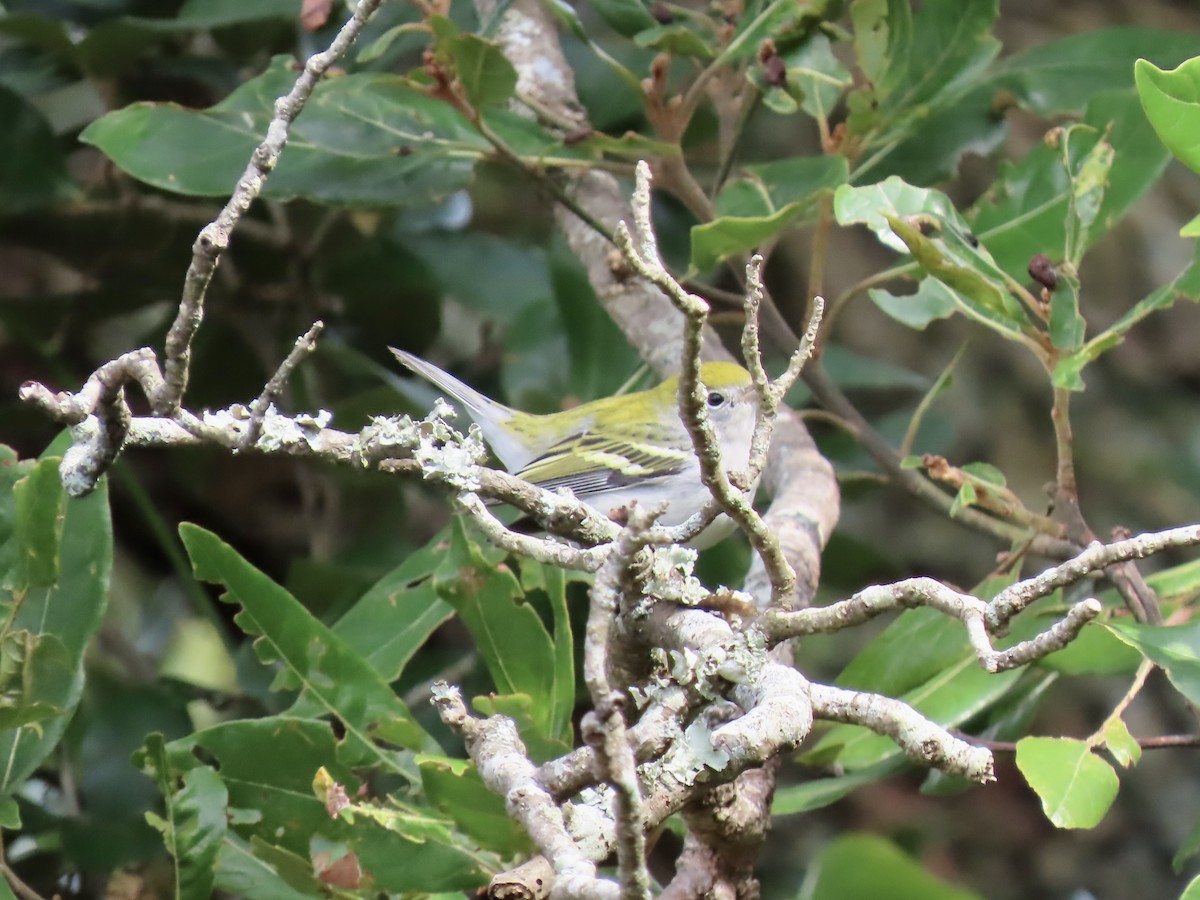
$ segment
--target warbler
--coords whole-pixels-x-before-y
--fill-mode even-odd
[[[634,501],[643,506],[669,503],[658,523],[668,526],[679,525],[705,506],[711,495],[701,482],[699,464],[677,407],[678,376],[672,376],[653,389],[591,401],[561,412],[540,415],[520,412],[487,397],[436,366],[412,354],[389,347],[399,362],[459,401],[479,427],[487,443],[510,473],[549,490],[567,488],[580,500],[605,515]],[[708,413],[719,440],[723,462],[728,472],[747,468],[757,403],[748,371],[733,362],[707,362],[700,367]],[[734,523],[723,515],[689,544],[702,550],[730,534]]]

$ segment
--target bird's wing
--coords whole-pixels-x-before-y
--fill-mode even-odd
[[[617,490],[632,484],[654,482],[678,473],[695,462],[690,449],[661,446],[622,435],[604,436],[586,431],[561,441],[516,474],[525,480],[551,490],[564,486],[581,498],[591,494]]]

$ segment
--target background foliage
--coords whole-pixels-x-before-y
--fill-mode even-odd
[[[824,369],[914,467],[929,452],[964,468],[957,508],[1009,490],[1037,517],[1054,471],[1050,387],[1071,391],[1082,506],[1095,530],[1156,528],[1197,520],[1196,307],[1200,279],[1179,229],[1194,213],[1198,181],[1169,158],[1196,167],[1196,63],[1165,73],[1196,53],[1200,16],[1185,4],[1116,5],[874,0],[691,7],[599,0],[556,10],[595,134],[566,138],[510,109],[516,76],[467,4],[424,17],[416,6],[385,4],[337,75],[318,87],[260,204],[220,266],[196,349],[188,403],[197,408],[253,398],[294,338],[319,316],[329,329],[283,401],[290,410],[329,409],[347,430],[374,414],[423,411],[433,394],[398,389],[384,350],[389,342],[432,357],[520,408],[543,411],[616,391],[639,365],[554,228],[545,170],[599,164],[625,174],[637,157],[683,153],[710,206],[680,191],[659,197],[659,236],[678,272],[726,290],[749,248],[772,247],[768,280],[784,320],[799,332],[810,280],[834,301]],[[327,45],[336,22],[300,24],[300,1],[15,0],[0,19],[0,439],[0,582],[6,612],[0,680],[0,809],[8,866],[43,893],[208,896],[214,888],[259,897],[470,890],[527,846],[425,703],[430,676],[460,680],[481,710],[513,714],[538,759],[571,746],[580,589],[562,574],[479,546],[431,492],[378,475],[200,450],[126,453],[102,492],[67,503],[54,466],[66,443],[14,394],[27,378],[72,388],[110,356],[160,339],[174,312],[193,237],[231,188],[302,57]],[[1139,754],[1130,737],[1196,730],[1175,688],[1195,703],[1200,636],[1185,623],[1163,640],[1122,620],[1030,670],[987,676],[972,663],[958,624],[911,611],[884,630],[805,640],[800,665],[809,674],[905,697],[938,720],[999,741],[1043,735],[1000,759],[999,785],[977,791],[904,767],[891,743],[845,725],[827,730],[789,771],[762,871],[768,896],[1000,897],[1177,895],[1193,872],[1199,787],[1188,749]],[[847,431],[813,418],[812,427],[843,479],[844,520],[825,557],[824,598],[919,572],[993,592],[1001,580],[984,581],[1005,543],[966,529],[891,486]],[[710,67],[746,87],[732,147],[721,111],[703,103],[675,136],[639,93],[658,53],[661,87],[670,94]],[[1185,564],[1156,577],[1166,610],[1186,621],[1196,576]],[[747,565],[746,546],[730,541],[702,560],[705,577],[733,584]],[[1165,665],[1123,720],[1109,716],[1144,654]],[[1039,294],[1026,269],[1036,254],[1048,256],[1058,283],[1039,320],[1020,293]],[[431,89],[438,71],[454,75],[464,91],[456,104]],[[1060,608],[1061,597],[1018,620],[1017,638]],[[356,802],[335,818],[326,809],[334,781]]]

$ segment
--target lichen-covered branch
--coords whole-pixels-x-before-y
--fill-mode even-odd
[[[607,781],[616,793],[614,809],[618,863],[623,900],[642,900],[649,897],[649,875],[646,867],[642,799],[637,776],[635,755],[627,740],[625,712],[627,697],[612,685],[609,674],[609,658],[615,622],[626,586],[632,582],[631,571],[636,557],[646,546],[646,531],[665,509],[664,503],[656,508],[633,508],[628,523],[617,538],[614,548],[598,572],[590,594],[590,610],[584,641],[584,678],[592,698],[592,710],[585,718],[582,729],[586,741],[596,749]]]
[[[817,633],[828,633],[859,625],[883,613],[902,608],[929,607],[962,621],[973,650],[982,667],[991,673],[1017,667],[1062,649],[1075,638],[1084,626],[1100,614],[1102,607],[1097,600],[1090,598],[1073,605],[1067,616],[1037,636],[1004,650],[996,650],[992,645],[987,623],[993,605],[972,595],[956,591],[931,578],[913,578],[889,585],[868,587],[848,599],[823,607],[788,612],[771,610],[764,614],[762,625],[772,642]]]
[[[909,758],[921,765],[934,767],[948,774],[959,775],[983,784],[994,779],[992,754],[986,748],[972,745],[954,736],[928,720],[902,701],[882,695],[817,684],[812,684],[810,692],[814,715],[820,719],[862,725],[895,741]]]
[[[435,686],[433,702],[443,722],[463,735],[469,753],[483,781],[491,790],[504,798],[509,814],[523,826],[533,841],[553,867],[555,879],[551,897],[618,898],[621,890],[616,883],[598,877],[595,864],[579,847],[569,834],[563,813],[550,794],[536,780],[536,768],[530,760],[513,721],[504,715],[477,720],[468,713],[458,689],[442,683]]]
[[[996,631],[1003,629],[1011,618],[1037,599],[1090,574],[1117,563],[1146,557],[1172,547],[1194,546],[1200,542],[1200,525],[1190,525],[1142,535],[1106,544],[1095,542],[1073,558],[1036,576],[1013,585],[999,592],[990,605],[987,615],[989,629]]]

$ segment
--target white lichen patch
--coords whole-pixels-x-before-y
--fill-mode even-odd
[[[602,858],[607,855],[609,849],[601,838],[608,833],[614,818],[614,805],[615,793],[608,784],[582,790],[575,801],[565,803],[562,808],[565,824],[584,855],[591,858]]]
[[[268,408],[263,418],[261,434],[256,446],[266,452],[276,451],[291,447],[304,446],[314,450],[319,449],[321,442],[321,434],[333,419],[333,414],[327,410],[319,410],[315,415],[304,413],[291,417],[281,414],[272,403]],[[204,420],[207,425],[222,414],[221,413],[205,413]],[[245,428],[245,423],[237,422],[238,431]],[[232,413],[228,413],[230,422],[236,421]]]

